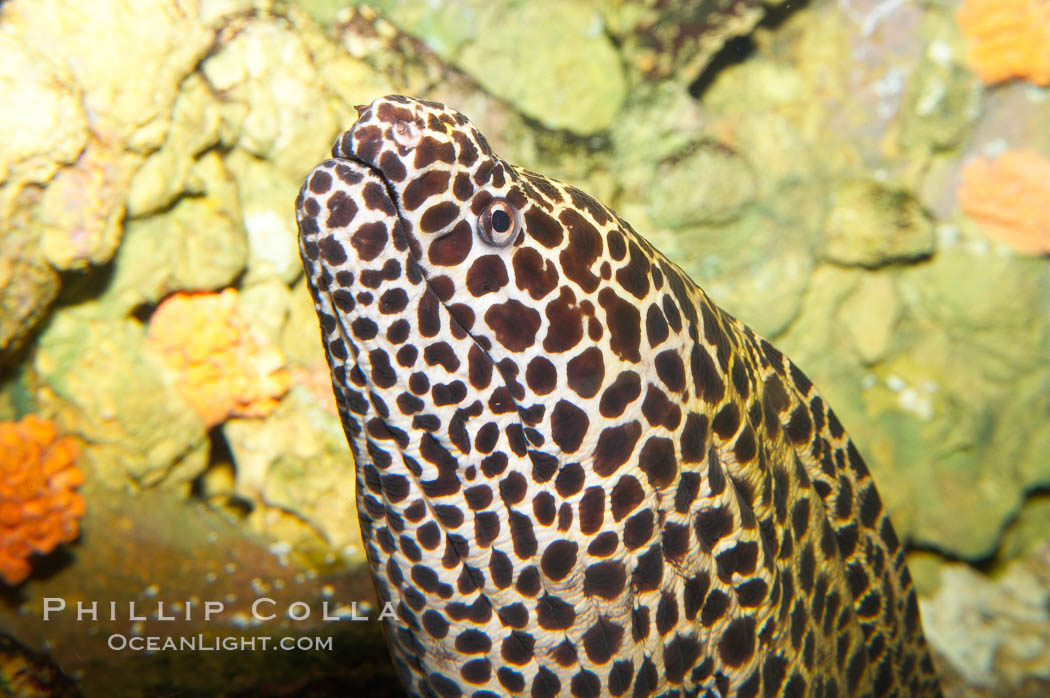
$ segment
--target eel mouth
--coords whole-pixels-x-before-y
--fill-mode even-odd
[[[400,238],[408,249],[412,260],[418,268],[424,279],[427,279],[425,270],[420,263],[422,256],[421,242],[412,231],[413,227],[404,214],[401,198],[393,182],[380,165],[376,163],[377,158],[364,155],[361,151],[377,154],[382,152],[384,137],[362,140],[357,137],[363,121],[359,119],[337,144],[338,151],[332,154],[337,159],[349,160],[366,168],[382,182],[387,196],[394,208],[399,225],[395,226],[391,234],[395,239]],[[396,133],[397,125],[403,122],[391,126],[391,131]]]
[[[470,328],[460,319],[452,306],[433,287],[425,264],[422,243],[404,213],[400,196],[392,180],[377,162],[380,155],[392,140],[400,158],[406,157],[418,143],[421,135],[418,126],[409,121],[396,121],[390,126],[387,134],[368,138],[359,138],[359,129],[371,126],[363,123],[366,115],[362,115],[338,144],[338,153],[332,152],[336,158],[351,161],[367,169],[382,181],[387,196],[395,209],[399,225],[394,226],[392,237],[396,240],[400,236],[405,246],[395,245],[403,250],[407,246],[406,263],[414,265],[427,288],[437,298],[449,321],[457,324],[461,330],[488,359],[510,395],[510,382],[492,353]],[[523,421],[523,410],[517,399],[511,398],[519,418]]]

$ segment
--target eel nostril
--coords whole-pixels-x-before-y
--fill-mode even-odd
[[[400,120],[395,122],[392,128],[393,139],[400,145],[406,148],[411,148],[416,146],[421,141],[422,133],[417,124],[407,121]]]

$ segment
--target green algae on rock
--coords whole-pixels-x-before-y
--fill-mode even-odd
[[[0,359],[18,351],[31,331],[43,318],[59,290],[59,277],[40,255],[37,240],[33,234],[23,229],[0,231],[2,242],[0,246]]]
[[[672,80],[692,82],[729,40],[749,33],[765,14],[769,7],[782,4],[784,0],[690,0],[671,4],[663,0],[601,0],[602,15],[612,34],[618,38],[628,62],[642,80]]]
[[[223,431],[236,463],[235,493],[262,509],[256,516],[266,531],[266,509],[274,509],[292,516],[321,537],[327,549],[336,553],[345,564],[355,566],[363,562],[364,550],[361,540],[354,494],[355,488],[354,462],[344,454],[345,442],[337,415],[323,409],[314,395],[302,386],[296,386],[273,414],[263,419],[231,419],[224,424]],[[285,540],[284,529],[277,527],[271,533],[280,540]],[[288,540],[294,549],[298,541]]]
[[[865,365],[874,364],[884,358],[890,350],[892,341],[901,314],[899,298],[892,276],[883,274],[864,274],[857,285],[843,301],[838,312],[838,320],[847,333],[852,347]]]
[[[127,195],[127,212],[130,217],[143,217],[168,207],[183,194],[197,160],[203,152],[219,143],[224,133],[231,129],[230,122],[237,122],[238,112],[246,110],[246,106],[225,100],[218,100],[200,74],[194,72],[184,80],[173,105],[170,129],[162,146],[148,156],[131,181]]]
[[[592,4],[583,0],[541,0],[523,3],[494,3],[481,0],[426,5],[400,0],[376,2],[401,29],[418,36],[443,59],[465,69],[488,91],[549,128],[589,134],[611,127],[627,94],[619,58],[603,30],[602,19]],[[475,27],[490,27],[482,32]]]
[[[170,123],[171,109],[179,84],[208,49],[212,33],[171,0],[152,5],[104,3],[94,7],[44,0],[37,2],[7,3],[2,10],[7,36],[18,36],[22,48],[38,65],[26,73],[33,76],[49,69],[57,71],[44,90],[35,93],[42,99],[60,99],[73,118],[53,130],[61,159],[70,164],[57,171],[42,194],[35,216],[43,228],[41,250],[50,263],[58,269],[82,269],[109,261],[121,239],[127,184],[145,154],[162,144]],[[132,65],[150,80],[128,80],[121,65]],[[107,50],[97,50],[97,37],[108,37]],[[35,125],[30,135],[42,125],[35,116],[27,120]],[[29,100],[22,104],[40,107],[39,101]],[[56,89],[67,93],[66,97],[56,97]],[[66,38],[56,43],[56,33]]]
[[[220,33],[218,50],[201,63],[200,69],[211,90],[221,93],[225,101],[244,106],[243,118],[236,129],[236,146],[294,176],[300,174],[301,151],[322,152],[330,146],[338,128],[337,114],[333,100],[329,99],[307,46],[294,28],[278,22],[250,19],[235,22]]]
[[[703,279],[711,296],[736,316],[746,318],[756,330],[768,335],[775,335],[789,326],[799,312],[815,263],[813,253],[806,241],[806,233],[810,228],[806,225],[807,207],[788,208],[795,198],[788,196],[780,200],[775,197],[745,209],[738,218],[723,225],[693,226],[677,233],[681,252],[678,262],[691,274]]]
[[[248,247],[247,267],[241,283],[248,284],[275,277],[286,285],[292,283],[299,275],[293,231],[294,225],[278,202],[290,191],[295,191],[295,179],[279,169],[273,167],[268,161],[259,159],[240,149],[234,149],[224,160],[235,182],[252,182],[250,187],[239,186],[237,190]]]
[[[464,70],[446,62],[420,39],[398,28],[385,17],[365,4],[348,9],[333,28],[339,42],[351,56],[372,69],[374,82],[387,81],[388,89],[370,91],[370,95],[392,92],[388,85],[405,85],[403,92],[434,100],[444,99],[468,106],[477,117],[477,124],[491,133],[490,144],[534,168],[552,172],[564,179],[587,178],[596,183],[595,191],[612,192],[617,186],[610,171],[610,155],[598,146],[604,139],[567,138],[565,131],[553,131],[544,127],[497,96],[488,93],[474,76]],[[333,90],[345,83],[328,78]],[[342,94],[357,94],[356,89],[350,88]]]
[[[824,256],[835,263],[868,267],[877,267],[896,262],[906,262],[930,256],[934,250],[935,239],[932,221],[910,194],[900,189],[890,189],[872,181],[855,180],[837,183],[832,194],[832,200],[825,226],[825,239]]]
[[[41,0],[33,2],[7,2],[2,10],[5,28],[40,60],[67,67],[74,83],[81,89],[83,108],[91,114],[91,131],[104,142],[140,152],[148,152],[160,146],[170,125],[171,107],[182,79],[191,73],[210,47],[214,31],[178,1],[72,3],[61,0]],[[150,79],[130,80],[128,70]]]
[[[677,153],[658,164],[649,188],[648,198],[652,220],[658,224],[674,229],[693,225],[726,223],[741,215],[742,210],[754,201],[756,194],[756,175],[750,163],[730,148],[711,140],[700,140],[683,152]]]
[[[88,140],[87,122],[78,90],[70,86],[71,76],[62,67],[43,60],[15,38],[14,32],[0,33],[0,63],[5,67],[0,73],[0,92],[5,98],[5,108],[0,111],[0,132],[16,136],[5,140],[0,152],[0,220],[7,221],[12,214],[16,197],[29,184],[44,185],[60,167],[74,163]]]
[[[603,30],[600,17],[591,4],[577,0],[543,0],[508,6],[506,10],[488,18],[490,25],[503,27],[499,32],[481,31],[453,60],[458,64],[470,67],[482,86],[549,128],[566,129],[583,135],[610,128],[626,96],[626,88],[619,59]],[[513,80],[506,80],[506,75],[515,75]]]
[[[98,479],[111,487],[142,486],[185,486],[205,468],[209,445],[203,422],[163,379],[160,364],[146,349],[144,327],[131,320],[98,321],[90,308],[82,307],[57,311],[39,339],[33,362],[42,384],[37,396],[41,412],[52,416],[66,432],[78,435],[86,442],[81,454],[89,479]]]
[[[934,150],[952,147],[958,144],[979,112],[979,80],[953,60],[952,48],[946,41],[935,41],[930,44],[906,89],[901,114],[899,137],[902,147]]]
[[[899,270],[895,277],[903,314],[898,334],[899,351],[884,359],[874,371],[879,380],[864,394],[869,410],[876,415],[898,415],[878,436],[885,462],[918,463],[908,475],[901,471],[901,483],[911,481],[908,497],[914,498],[915,539],[972,560],[993,554],[1002,529],[1021,504],[1025,490],[1050,482],[1050,463],[1044,454],[1050,445],[1050,366],[1050,270],[1044,262],[999,254],[971,238],[944,245],[928,262]],[[905,438],[899,427],[910,421],[912,438]],[[964,518],[957,515],[961,507],[969,513]]]
[[[188,177],[201,195],[181,197],[174,206],[156,214],[126,221],[125,243],[120,247],[113,265],[113,275],[99,300],[109,306],[107,313],[125,314],[140,304],[156,304],[168,294],[180,290],[214,290],[231,284],[245,269],[249,250],[235,185],[221,158],[213,150],[196,162]]]

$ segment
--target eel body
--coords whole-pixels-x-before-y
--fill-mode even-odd
[[[296,202],[301,254],[317,312],[341,418],[355,461],[360,524],[378,594],[398,610],[385,629],[397,670],[409,694],[421,696],[940,696],[904,554],[865,464],[832,411],[803,373],[767,341],[717,307],[694,282],[611,210],[578,189],[504,162],[465,116],[436,103],[391,95],[359,109],[359,119],[307,178]]]

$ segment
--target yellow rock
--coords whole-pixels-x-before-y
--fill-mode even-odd
[[[0,111],[0,133],[5,134],[3,146],[0,150],[0,184],[13,196],[25,183],[45,183],[61,166],[74,162],[87,141],[87,125],[76,86],[72,85],[67,71],[30,52],[15,39],[12,31],[0,35],[0,92],[4,97],[4,106]],[[5,196],[0,201],[0,217],[6,218],[11,210],[3,205],[9,198]]]
[[[83,94],[83,105],[91,119],[91,130],[101,140],[112,143],[122,143],[133,149],[148,151],[159,147],[164,139],[170,122],[171,106],[182,78],[191,72],[210,46],[214,32],[198,20],[193,11],[193,3],[170,0],[120,0],[84,3],[55,0],[15,0],[4,5],[4,28],[30,52],[65,67]]]
[[[340,127],[325,92],[325,88],[305,44],[292,29],[270,21],[249,20],[237,29],[216,53],[203,62],[201,69],[212,90],[221,92],[226,100],[246,105],[247,109],[236,142],[237,146],[260,158],[270,160],[277,168],[297,177],[303,176],[306,153],[323,153],[329,149]]]
[[[899,306],[897,294],[893,281],[885,275],[875,274],[865,274],[850,294],[844,301],[838,312],[840,321],[845,328],[855,350],[866,364],[875,363],[885,356],[899,317]]]

